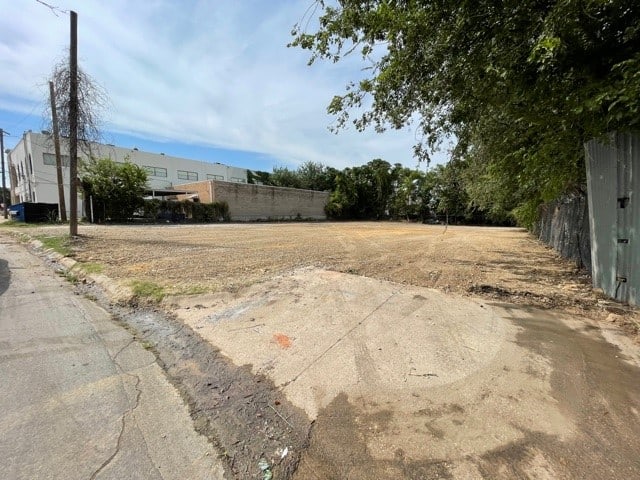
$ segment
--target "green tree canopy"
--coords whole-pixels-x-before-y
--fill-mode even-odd
[[[490,208],[509,208],[510,202],[530,211],[540,202],[580,185],[584,179],[583,142],[611,131],[638,130],[640,118],[640,4],[635,0],[520,0],[492,1],[342,0],[338,3],[321,1],[317,32],[304,30],[311,22],[305,18],[293,31],[292,45],[311,51],[310,63],[323,58],[335,62],[352,53],[360,54],[369,67],[363,77],[348,85],[345,94],[334,97],[327,110],[337,116],[339,127],[353,122],[357,128],[401,128],[415,121],[422,135],[414,151],[422,159],[446,136],[458,140],[453,156],[472,165],[477,179],[483,178],[498,189],[508,187],[507,201]],[[484,188],[472,202],[488,204],[486,196],[499,195]]]
[[[81,179],[85,198],[92,198],[94,214],[96,219],[103,221],[107,220],[118,221],[128,220],[132,218],[134,212],[144,204],[143,198],[146,187],[147,177],[145,170],[135,164],[129,162],[117,163],[107,158],[101,159],[92,159],[81,166]]]
[[[345,169],[336,176],[336,188],[329,200],[328,214],[334,218],[351,219],[381,219],[388,215],[388,202],[393,189],[392,167],[389,163],[380,159],[375,159],[364,165]]]
[[[300,165],[297,171],[297,173],[300,179],[301,188],[320,191],[332,191],[335,187],[335,178],[338,170],[332,167],[328,167],[320,163],[311,161],[307,161]]]
[[[254,184],[271,185],[270,178],[270,172],[247,170],[247,183]]]
[[[303,163],[296,169],[290,169],[286,167],[274,167],[272,173],[262,172],[250,172],[249,179],[249,183],[254,183],[259,182],[266,185],[321,191],[331,191],[335,189],[335,183],[338,170],[332,167],[326,166],[318,162],[308,161]]]
[[[274,167],[272,172],[269,177],[270,184],[274,186],[293,188],[302,188],[300,178],[296,170],[292,170],[286,167]]]

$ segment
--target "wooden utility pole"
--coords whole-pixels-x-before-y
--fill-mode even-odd
[[[70,80],[69,115],[69,150],[70,182],[70,236],[75,237],[78,233],[78,223],[77,192],[78,187],[77,170],[78,116],[78,74],[77,51],[77,13],[70,10],[70,62],[69,66]]]
[[[8,218],[7,204],[5,191],[6,187],[5,167],[4,156],[5,155],[4,150],[4,145],[3,141],[4,133],[3,129],[0,128],[0,161],[2,168],[2,202],[4,209],[4,219]]]
[[[51,80],[49,83],[51,110],[52,120],[53,136],[56,159],[57,179],[58,188],[59,212],[60,221],[66,223],[67,221],[63,179],[62,166],[62,161],[60,147],[59,128],[58,124],[57,111],[55,101],[55,94],[54,85]]]

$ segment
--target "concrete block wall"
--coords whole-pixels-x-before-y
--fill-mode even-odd
[[[226,201],[229,206],[230,218],[235,221],[245,221],[275,219],[293,219],[299,217],[305,219],[327,219],[324,209],[328,201],[329,193],[325,192],[239,183],[210,180],[212,181],[197,182],[179,185],[177,188],[197,193],[201,202]]]

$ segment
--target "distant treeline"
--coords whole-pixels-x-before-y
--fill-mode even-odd
[[[393,165],[381,159],[374,159],[366,164],[341,170],[313,162],[306,162],[296,169],[277,167],[272,172],[248,171],[248,183],[332,192],[325,210],[329,218],[343,220],[376,220],[387,219],[429,222],[438,220],[453,223],[478,224],[513,224],[514,220],[508,211],[480,210],[471,197],[473,180],[459,164],[438,165],[426,171],[407,168],[398,163]]]

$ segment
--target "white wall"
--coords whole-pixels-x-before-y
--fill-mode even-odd
[[[218,163],[211,163],[117,147],[115,146],[91,143],[91,155],[96,158],[109,158],[118,162],[129,161],[142,167],[153,167],[154,173],[148,173],[148,188],[153,189],[164,189],[190,182],[207,180],[209,175],[215,175],[226,181],[247,182],[247,170]],[[10,154],[9,159],[18,171],[18,185],[11,185],[21,202],[28,201],[51,203],[58,203],[58,196],[56,166],[44,164],[44,154],[54,154],[53,144],[48,135],[28,131]],[[69,167],[64,165],[63,172],[66,208],[69,214]],[[179,171],[188,172],[191,178],[179,178]],[[69,154],[64,141],[61,147],[63,155]],[[79,158],[87,157],[86,153],[78,151]],[[78,202],[80,210],[83,202]],[[197,180],[192,177],[197,176]]]

